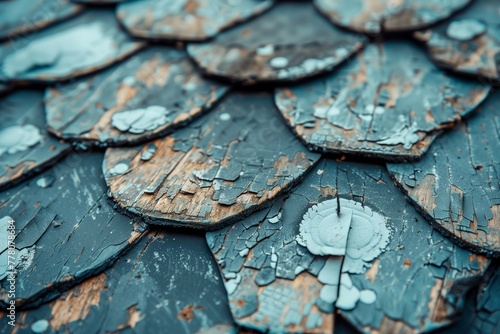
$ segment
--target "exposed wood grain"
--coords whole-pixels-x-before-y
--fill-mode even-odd
[[[499,138],[500,124],[500,114],[499,110],[500,94],[496,91],[479,109],[478,113],[457,126],[443,137],[438,139],[424,158],[418,162],[410,164],[387,164],[396,181],[416,207],[422,211],[432,225],[459,244],[478,252],[494,256],[500,256],[500,179],[498,173],[500,165],[500,142]]]
[[[124,254],[144,233],[145,226],[117,213],[108,202],[106,194],[107,188],[101,172],[102,154],[94,153],[75,153],[39,176],[12,189],[0,193],[0,218],[12,217],[16,230],[15,251],[17,276],[15,281],[23,284],[17,284],[16,295],[16,307],[32,307],[55,298],[65,291],[87,278],[100,272],[111,265],[115,259]],[[9,270],[6,266],[8,253],[6,244],[2,243],[0,254],[3,264],[0,271],[1,286],[0,297],[0,304],[5,305],[9,302],[7,291]],[[2,224],[2,229],[8,228]]]
[[[258,15],[273,5],[273,0],[239,0],[235,1],[219,0],[180,0],[176,1],[166,0],[146,0],[120,4],[117,9],[117,17],[128,31],[133,35],[144,38],[167,40],[192,41],[198,41],[205,40],[216,35],[220,31]]]
[[[55,23],[69,18],[81,12],[85,7],[73,3],[69,0],[17,0],[15,1],[6,1],[0,2],[0,12],[8,15],[2,15],[2,19],[0,23],[0,39],[19,40],[25,39],[27,34],[44,28]]]
[[[230,87],[201,77],[183,51],[168,47],[151,47],[122,63],[93,76],[48,89],[45,98],[48,126],[50,131],[59,137],[73,141],[82,141],[101,146],[119,146],[125,144],[137,144],[170,132],[175,128],[184,125],[195,117],[205,112],[227,92]],[[124,121],[135,118],[135,113],[144,113],[135,123],[135,129],[117,129],[117,119]],[[144,121],[149,118],[149,122]]]
[[[404,32],[413,31],[427,27],[440,21],[447,18],[470,3],[473,0],[428,0],[424,1],[416,0],[380,0],[376,1],[368,0],[315,0],[314,3],[320,11],[337,25],[360,32],[371,34],[376,34],[386,32]]]
[[[433,28],[415,33],[415,37],[426,44],[430,56],[438,65],[455,72],[482,77],[496,81],[500,81],[500,31],[497,26],[500,19],[500,3],[495,0],[477,0],[466,10]]]
[[[152,231],[144,238],[128,253],[122,256],[113,266],[102,273],[91,277],[52,302],[27,311],[18,311],[17,326],[19,333],[31,333],[30,327],[38,320],[48,320],[49,327],[46,333],[165,333],[223,333],[221,329],[226,329],[228,333],[236,333],[237,329],[229,312],[228,301],[215,264],[205,243],[203,236],[190,233]],[[11,327],[7,324],[8,318],[1,316],[0,321],[0,332],[9,334]],[[179,314],[188,314],[188,317],[178,317]]]
[[[289,131],[281,120],[269,94],[257,93],[235,93],[229,95],[215,110],[170,135],[141,146],[126,148],[108,148],[105,155],[104,170],[110,193],[120,209],[142,216],[151,223],[209,229],[226,224],[267,204],[280,193],[296,183],[317,160],[319,155],[309,152]],[[143,154],[152,144],[156,148],[153,156],[143,160]]]
[[[362,36],[344,31],[334,27],[317,13],[311,4],[304,2],[285,2],[277,5],[267,13],[254,20],[222,34],[212,41],[201,44],[188,44],[188,52],[202,69],[207,74],[247,84],[262,82],[294,81],[332,70],[363,46],[368,41]]]
[[[45,129],[45,117],[43,107],[43,92],[38,90],[19,90],[4,96],[0,101],[0,189],[9,187],[50,166],[67,154],[72,148],[68,145],[60,142],[48,134]]]
[[[92,9],[67,22],[62,23],[31,35],[26,39],[22,39],[6,42],[0,45],[0,61],[3,65],[0,70],[0,79],[15,82],[35,82],[50,83],[67,80],[102,69],[125,58],[145,46],[145,43],[134,40],[121,29],[112,9]]]
[[[371,291],[377,296],[371,305],[366,299],[356,302],[356,294],[339,288],[339,298],[335,302],[338,312],[360,331],[368,333],[387,333],[391,332],[416,333],[445,326],[456,320],[467,290],[477,285],[488,264],[487,259],[460,248],[432,229],[425,220],[402,196],[382,166],[349,162],[337,163],[331,160],[325,160],[320,162],[290,194],[277,199],[271,208],[257,212],[230,227],[207,233],[207,241],[218,263],[224,277],[233,315],[237,323],[262,330],[309,332],[315,330],[306,326],[306,321],[292,327],[290,319],[324,318],[320,332],[331,332],[332,322],[326,322],[335,305],[326,305],[319,294],[322,287],[319,274],[325,267],[325,257],[313,255],[296,241],[301,221],[312,205],[334,199],[337,191],[344,204],[346,200],[359,202],[387,219],[387,225],[392,232],[389,243],[375,259],[364,261],[365,268],[357,273],[353,272],[355,260],[348,251],[343,263],[341,285],[347,277],[357,291]],[[305,304],[310,302],[319,307],[304,315],[293,313],[295,303]],[[353,308],[338,304],[343,297],[354,301]],[[263,301],[266,295],[274,296],[276,303]],[[353,238],[352,228],[348,238]],[[278,288],[286,292],[275,292]]]
[[[276,103],[287,122],[298,136],[313,150],[376,157],[394,161],[414,160],[420,157],[428,148],[438,133],[475,109],[486,97],[490,90],[489,86],[448,74],[435,66],[418,47],[406,41],[386,41],[383,45],[371,44],[351,62],[327,77],[289,88],[276,89]]]

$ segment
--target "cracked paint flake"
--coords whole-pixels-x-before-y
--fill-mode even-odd
[[[272,97],[266,93],[233,93],[210,113],[168,136],[153,141],[142,146],[107,149],[103,168],[111,196],[120,209],[143,217],[152,224],[171,225],[210,229],[229,223],[267,204],[280,193],[295,184],[310,167],[319,159],[319,155],[309,152],[289,131],[282,121],[272,102]],[[123,163],[130,167],[124,174],[117,175],[110,170]],[[145,160],[141,158],[153,143],[156,148],[152,158]],[[224,121],[224,114],[230,115],[231,122]]]
[[[362,48],[368,40],[363,36],[340,30],[334,27],[317,13],[311,4],[303,2],[285,2],[277,5],[267,13],[256,19],[222,34],[212,41],[201,44],[188,44],[188,52],[206,74],[248,84],[259,82],[293,81],[332,70],[354,53]]]
[[[48,128],[50,132],[63,139],[80,142],[86,142],[100,146],[117,146],[127,144],[136,144],[165,134],[185,124],[208,110],[230,90],[228,86],[203,78],[196,70],[184,51],[169,47],[152,47],[117,65],[92,76],[47,89],[45,98]]]
[[[49,325],[46,333],[113,333],[117,332],[136,333],[163,333],[168,323],[168,333],[223,333],[220,329],[227,329],[229,333],[237,334],[237,328],[232,319],[222,282],[203,236],[190,233],[151,231],[148,235],[140,240],[127,254],[123,255],[107,270],[89,278],[51,302],[43,304],[36,308],[23,311],[17,310],[16,326],[20,333],[30,332],[31,328],[41,320],[47,320]],[[7,317],[1,316],[0,321],[0,331],[5,334],[11,331]]]
[[[116,15],[127,30],[133,35],[139,37],[159,40],[202,41],[214,36],[221,31],[251,18],[262,13],[273,5],[273,0],[151,0],[133,1],[118,5]]]
[[[81,12],[85,7],[73,3],[69,0],[18,0],[14,1],[4,1],[0,2],[0,13],[8,13],[8,15],[3,15],[0,24],[0,40],[4,39],[15,40],[24,40],[28,33],[42,29],[59,21],[67,19]]]
[[[361,332],[389,332],[393,325],[388,319],[396,320],[403,332],[416,333],[445,326],[455,320],[467,290],[477,284],[488,263],[487,259],[460,248],[433,230],[411,205],[407,203],[382,166],[350,162],[322,160],[291,193],[277,198],[272,207],[254,213],[232,226],[207,233],[206,238],[226,283],[238,277],[229,296],[231,311],[238,324],[262,331],[281,332],[333,332],[334,303],[338,303],[336,310]],[[343,203],[353,201],[385,216],[393,237],[384,246],[384,251],[369,259],[368,266],[358,273],[349,273],[343,265],[342,256],[319,256],[311,253],[297,242],[302,216],[317,204],[336,202],[337,191]]]
[[[17,257],[16,264],[17,276],[16,280],[23,283],[16,286],[16,307],[34,307],[57,297],[66,290],[110,266],[114,260],[128,250],[145,231],[145,224],[135,223],[129,218],[118,214],[107,200],[107,189],[101,173],[102,154],[84,152],[72,154],[48,171],[44,172],[38,180],[28,181],[14,188],[0,193],[0,216],[10,216],[15,221]],[[0,271],[1,283],[0,304],[4,306],[8,304],[7,287],[9,282],[5,279],[6,267]],[[47,187],[36,186],[41,178],[53,178],[52,184]],[[0,249],[0,258],[7,258],[7,249]]]
[[[127,57],[146,45],[142,42],[135,41],[122,31],[111,10],[99,9],[91,9],[74,19],[46,29],[40,32],[30,35],[29,40],[16,40],[0,45],[0,79],[15,82],[35,82],[52,83],[67,80],[82,75],[97,71]]]
[[[414,35],[417,39],[425,43],[429,54],[436,64],[454,72],[476,76],[478,75],[487,79],[496,81],[500,81],[500,30],[498,26],[500,19],[500,3],[496,0],[476,0],[464,11],[459,13],[452,18],[430,29],[417,32]]]
[[[500,94],[496,92],[480,106],[478,112],[470,118],[459,124],[445,136],[439,138],[422,160],[409,164],[388,164],[388,168],[396,181],[411,201],[429,220],[430,224],[459,244],[476,252],[481,252],[495,257],[500,256],[500,178],[498,172],[500,165],[500,145],[499,141],[500,115],[498,108],[500,101]]]
[[[45,119],[43,107],[43,93],[37,90],[18,90],[0,98],[0,189],[9,187],[46,168],[67,154],[72,148],[68,145],[60,142],[48,134],[45,130]]]
[[[437,68],[416,45],[404,41],[387,41],[381,45],[371,44],[355,59],[330,76],[288,88],[277,89],[275,99],[277,105],[287,122],[298,136],[313,150],[374,157],[395,161],[415,160],[423,154],[441,131],[471,112],[485,99],[490,91],[489,86],[451,75]]]
[[[427,27],[451,16],[471,2],[472,0],[382,0],[375,1],[371,0],[315,0],[314,3],[317,8],[321,12],[334,23],[342,27],[369,34],[377,34],[385,32],[404,32],[413,31]]]

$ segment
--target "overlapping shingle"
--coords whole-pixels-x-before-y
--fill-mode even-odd
[[[490,89],[489,86],[451,75],[438,69],[417,46],[405,41],[387,41],[382,44],[371,44],[351,62],[327,77],[289,88],[278,89],[276,93],[276,103],[287,122],[298,136],[313,150],[383,158],[389,160],[412,160],[422,156],[442,129],[447,127],[472,111],[485,99]]]
[[[138,243],[130,253],[125,254],[109,269],[88,279],[52,302],[24,312],[18,311],[18,321],[16,325],[20,333],[33,333],[32,330],[44,325],[47,329],[43,333],[107,333],[116,332],[139,333],[208,333],[212,329],[219,334],[223,329],[236,331],[227,304],[227,298],[217,272],[216,265],[210,255],[202,236],[184,233],[156,231],[149,234]],[[0,321],[0,331],[6,333],[10,331],[7,317],[1,316]]]
[[[0,277],[1,281],[0,304],[6,306],[9,302],[9,274],[14,271],[6,265],[8,256],[15,256],[15,281],[19,283],[15,288],[16,307],[31,307],[55,298],[64,291],[110,266],[112,262],[130,248],[145,231],[145,225],[117,213],[107,201],[106,193],[107,189],[101,172],[102,154],[83,152],[71,155],[54,167],[35,178],[0,194],[0,214],[2,233],[5,237],[9,221],[13,219],[16,232],[15,249],[9,248],[4,238],[0,251],[1,263]]]
[[[344,31],[334,27],[317,13],[311,4],[304,2],[286,2],[277,5],[268,12],[252,21],[223,33],[213,40],[202,44],[191,44],[187,47],[189,53],[204,72],[210,75],[248,84],[260,82],[294,81],[329,71],[336,67],[364,45],[367,40],[362,36]]]
[[[500,81],[500,30],[498,26],[500,19],[500,3],[495,0],[476,0],[469,8],[437,26],[427,30],[416,32],[415,37],[425,43],[429,51],[429,55],[438,65],[455,72],[470,75],[478,75],[491,80]]]
[[[468,4],[473,0],[427,0],[423,1],[419,0],[380,0],[376,1],[368,0],[314,0],[316,7],[336,24],[340,26],[369,34],[376,34],[384,32],[403,32],[412,31],[429,26],[449,17]]]
[[[274,0],[144,0],[142,1],[132,1],[119,5],[117,9],[117,16],[127,30],[133,35],[144,38],[163,40],[198,41],[205,40],[216,35],[222,30],[246,20],[265,11],[273,5]]]
[[[389,164],[388,168],[396,181],[414,205],[422,211],[432,225],[456,242],[477,252],[484,252],[494,256],[500,256],[500,178],[498,172],[500,165],[500,114],[499,110],[500,95],[496,91],[480,108],[476,115],[458,125],[451,131],[437,140],[423,159],[412,164]]]
[[[71,147],[50,136],[45,129],[45,117],[43,107],[43,92],[39,90],[19,90],[0,98],[0,189],[11,186],[36,173],[51,166],[70,151]]]
[[[35,34],[31,34],[28,38],[11,42],[6,42],[0,45],[0,79],[16,82],[36,82],[51,83],[70,79],[85,74],[97,71],[127,57],[145,46],[144,42],[136,41],[121,30],[112,10],[92,9],[74,19],[49,28]]]
[[[27,36],[30,32],[42,29],[59,21],[67,19],[81,12],[85,7],[73,3],[69,0],[16,0],[14,1],[6,1],[0,2],[0,13],[3,13],[0,23],[0,40],[7,39],[11,41],[18,40],[25,40],[31,38]]]
[[[319,155],[309,152],[289,131],[280,119],[269,94],[249,94],[235,93],[230,95],[213,111],[182,129],[177,130],[173,134],[136,147],[125,148],[108,148],[103,168],[111,195],[120,209],[139,215],[156,224],[184,226],[209,229],[234,220],[265,204],[299,180],[302,176],[318,159]]]
[[[473,286],[487,267],[488,260],[456,246],[431,228],[412,206],[405,202],[398,189],[393,185],[387,172],[381,166],[348,162],[337,163],[331,160],[323,160],[289,195],[279,198],[270,209],[259,211],[232,226],[207,234],[207,241],[218,263],[225,282],[233,315],[236,323],[265,332],[308,332],[331,333],[333,329],[333,314],[334,308],[360,331],[385,333],[392,332],[397,324],[398,332],[415,333],[445,326],[456,318],[466,291]],[[331,246],[320,254],[310,243]],[[313,239],[305,238],[303,233],[313,233]],[[340,203],[340,213],[335,209]],[[345,229],[339,226],[347,224]]]
[[[76,141],[88,142],[101,146],[117,146],[125,144],[136,144],[163,135],[188,122],[193,118],[205,112],[227,92],[228,86],[202,78],[183,51],[168,47],[151,47],[135,56],[111,68],[86,78],[48,89],[45,98],[49,131],[61,138]]]

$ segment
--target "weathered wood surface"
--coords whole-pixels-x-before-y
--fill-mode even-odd
[[[66,290],[87,278],[97,274],[112,264],[114,260],[124,253],[145,231],[145,224],[134,222],[128,217],[118,214],[108,202],[106,194],[107,188],[102,175],[102,153],[75,153],[39,176],[12,189],[0,193],[0,214],[2,235],[6,235],[9,219],[13,219],[16,230],[15,248],[16,266],[16,307],[32,307],[56,297]],[[9,277],[10,268],[6,267],[8,252],[6,238],[1,242],[0,256],[1,260],[0,275],[0,306],[8,305]]]
[[[495,257],[500,255],[500,179],[498,172],[500,165],[500,143],[499,139],[500,123],[500,93],[495,91],[474,116],[461,123],[447,134],[439,139],[423,159],[411,164],[388,164],[389,171],[410,200],[422,211],[432,225],[456,242],[477,252],[484,252]]]
[[[456,314],[468,289],[477,284],[488,263],[487,259],[460,248],[432,229],[410,204],[405,201],[382,166],[322,160],[290,194],[278,198],[271,208],[253,214],[232,226],[207,234],[207,241],[218,263],[224,279],[233,315],[237,323],[263,331],[288,332],[332,332],[334,308],[360,331],[368,333],[385,333],[394,332],[415,333],[444,326],[456,318]],[[325,256],[313,255],[317,251],[309,246],[312,239],[325,249]],[[340,196],[340,219],[336,212],[336,196]],[[344,214],[346,219],[352,219],[346,229],[341,229]],[[311,233],[311,239],[303,238],[304,231]]]
[[[496,0],[477,0],[464,11],[431,29],[416,32],[414,36],[425,43],[428,49],[430,57],[439,65],[447,69],[460,73],[472,75],[478,75],[491,80],[500,81],[500,31],[497,26],[500,21],[500,3]]]
[[[363,36],[340,30],[332,25],[319,15],[312,5],[305,2],[292,2],[288,1],[277,5],[268,12],[256,19],[221,34],[212,41],[201,44],[188,44],[188,52],[202,69],[207,74],[247,84],[258,82],[294,81],[334,69],[339,64],[361,48],[367,41]]]
[[[234,221],[264,205],[298,181],[302,176],[318,159],[319,155],[308,151],[293,135],[283,123],[272,101],[272,95],[265,93],[232,93],[212,111],[198,120],[166,137],[152,141],[144,145],[127,148],[108,148],[105,156],[104,171],[111,195],[120,209],[142,216],[151,223],[209,229]]]
[[[47,117],[47,124],[50,132],[61,138],[77,142],[82,141],[101,146],[117,146],[125,144],[137,144],[170,132],[175,128],[186,124],[193,118],[205,112],[229,90],[228,86],[203,78],[197,71],[184,51],[168,47],[152,47],[119,64],[92,76],[47,89],[45,98]]]
[[[0,79],[16,82],[35,82],[50,83],[67,80],[85,74],[97,71],[125,58],[145,46],[145,43],[136,41],[123,31],[115,17],[112,9],[92,9],[67,22],[62,23],[33,34],[26,40],[16,40],[12,42],[8,41],[0,45],[0,61],[3,65],[0,69]]]
[[[18,40],[24,40],[28,38],[26,35],[34,31],[42,29],[59,21],[64,20],[81,12],[85,7],[73,3],[69,0],[16,0],[14,1],[6,1],[0,2],[0,13],[3,14],[0,21],[0,40],[7,39],[11,41]]]
[[[127,254],[122,256],[112,267],[100,274],[93,276],[51,303],[42,305],[36,309],[22,312],[18,311],[17,328],[12,334],[32,333],[32,327],[45,323],[47,329],[44,333],[202,333],[210,334],[237,333],[228,306],[228,302],[219,273],[202,236],[190,233],[176,233],[168,231],[154,231],[144,238]],[[0,332],[9,334],[12,328],[7,325],[8,318],[2,315],[0,319]]]
[[[449,17],[468,4],[473,0],[427,0],[423,1],[419,0],[380,0],[376,1],[370,0],[315,0],[314,4],[324,15],[337,25],[360,32],[371,34],[413,31],[427,27]]]
[[[217,35],[220,31],[246,20],[263,12],[273,5],[274,0],[237,0],[233,1],[223,0],[146,0],[142,1],[133,1],[119,5],[117,9],[117,16],[125,28],[133,35],[144,38],[167,40],[188,41],[201,41]]]
[[[45,129],[45,117],[43,107],[43,92],[39,90],[18,90],[0,98],[0,189],[8,187],[50,166],[65,155],[71,150],[70,146],[61,142],[49,135]]]
[[[313,150],[374,157],[395,161],[418,159],[429,147],[438,133],[476,108],[488,95],[490,87],[475,81],[471,81],[451,75],[437,68],[418,47],[407,41],[386,41],[383,45],[371,44],[354,59],[330,76],[292,87],[277,89],[275,99],[277,105],[287,122],[298,136]]]
[[[500,256],[500,179],[498,173],[500,165],[500,110],[500,94],[496,91],[480,108],[477,113],[437,140],[425,157],[418,162],[406,164],[387,164],[388,168],[395,180],[407,195],[409,199],[426,217],[432,225],[456,242],[477,252],[483,252],[493,256]]]

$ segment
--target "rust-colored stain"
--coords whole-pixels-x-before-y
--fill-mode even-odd
[[[64,298],[60,298],[51,303],[52,316],[49,322],[51,327],[54,331],[58,331],[64,326],[75,321],[86,318],[92,306],[99,306],[101,291],[105,290],[107,275],[103,273],[91,278],[85,281],[77,287],[72,290],[70,290]]]

